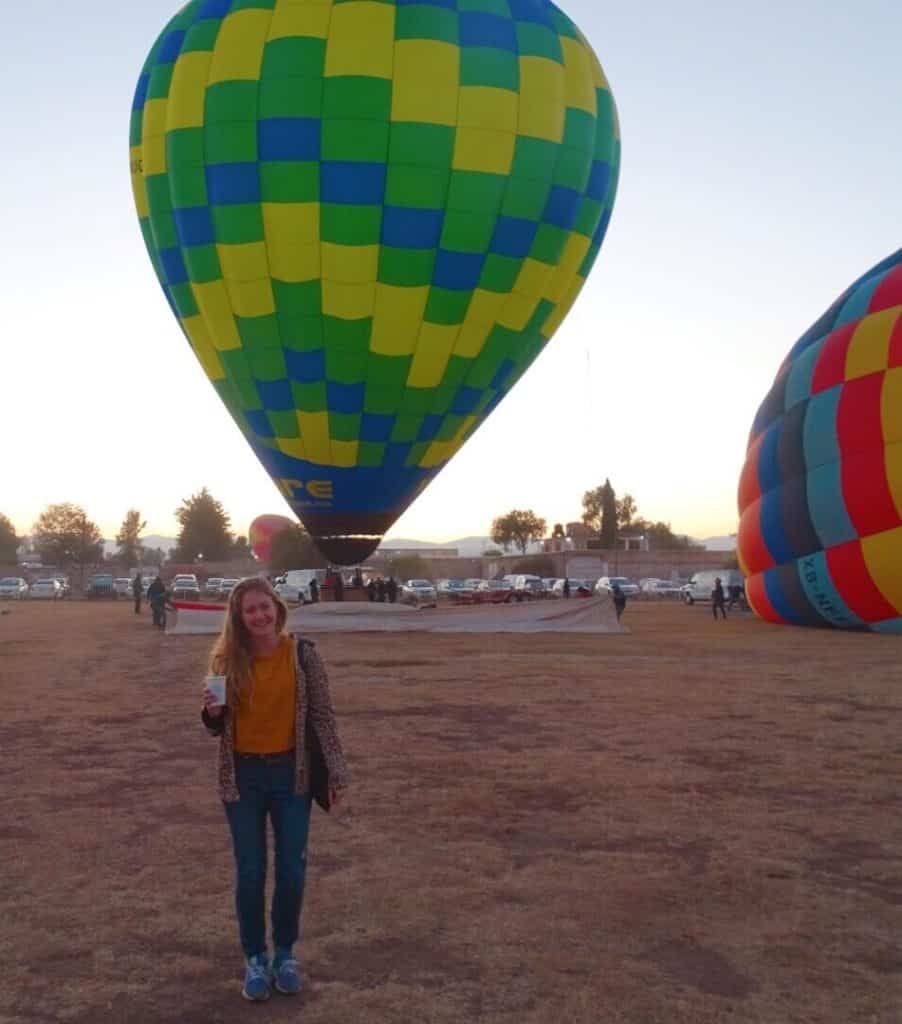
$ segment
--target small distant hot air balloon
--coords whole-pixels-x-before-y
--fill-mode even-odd
[[[740,524],[738,547],[740,561],[748,575],[748,595],[759,616],[773,622],[902,633],[902,249],[860,278],[798,341],[783,364],[755,419],[739,490]]]
[[[508,393],[561,324],[590,272],[606,234],[617,185],[620,144],[614,101],[597,58],[579,30],[550,0],[380,0],[192,0],[172,19],[153,47],[138,82],[131,124],[131,167],[137,208],[148,251],[166,296],[204,370],[260,460],[326,557],[337,564],[357,564]]]
[[[272,541],[277,534],[296,525],[294,521],[284,516],[272,514],[265,514],[255,518],[250,525],[248,538],[250,547],[253,553],[259,561],[267,563],[271,560]]]

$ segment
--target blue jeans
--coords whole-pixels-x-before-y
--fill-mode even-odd
[[[246,958],[266,953],[265,907],[265,884],[267,865],[267,815],[272,821],[275,850],[275,882],[271,910],[273,945],[280,950],[289,950],[297,940],[303,899],[306,867],[306,851],[312,800],[311,795],[294,796],[295,760],[292,754],[275,761],[236,757],[236,780],[240,798],[237,802],[225,802],[224,807],[231,832],[237,873],[235,895],[241,943]]]

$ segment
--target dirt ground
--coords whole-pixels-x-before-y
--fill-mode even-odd
[[[352,801],[339,820],[315,811],[301,952],[309,978],[304,996],[251,1007],[238,996],[242,967],[232,900],[233,871],[226,823],[214,789],[215,742],[199,726],[198,693],[210,637],[163,637],[125,604],[14,604],[0,619],[0,1022],[211,1024],[264,1018],[313,1024],[674,1024],[899,1023],[902,1017],[902,644],[898,638],[780,629],[741,616],[715,626],[706,608],[632,603],[626,612],[631,636],[324,635],[317,638],[330,670],[342,736],[354,777]]]

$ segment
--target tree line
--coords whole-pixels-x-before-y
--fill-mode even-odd
[[[138,508],[129,508],[115,537],[117,549],[111,559],[128,569],[143,565],[161,566],[167,559],[172,562],[194,562],[200,558],[210,562],[243,559],[251,556],[247,537],[231,533],[231,519],[220,502],[205,488],[183,500],[174,512],[179,528],[176,546],[167,554],[161,549],[144,545],[141,538],[147,524]],[[104,545],[101,530],[80,505],[64,502],[48,505],[33,524],[30,540],[31,547],[44,564],[62,568],[93,565],[104,561]],[[18,537],[10,519],[0,512],[0,564],[16,564],[18,550],[24,539]]]
[[[229,514],[205,487],[182,501],[174,513],[179,529],[176,545],[167,556],[170,562],[225,561],[250,558],[247,537],[233,534]],[[644,535],[651,550],[672,550],[699,547],[687,536],[673,533],[670,524],[640,517],[636,500],[628,492],[619,499],[609,480],[583,494],[581,521],[595,534],[602,549],[614,549],[623,533]],[[102,533],[80,505],[66,502],[47,506],[32,528],[31,545],[44,564],[62,567],[94,565],[105,560]],[[524,555],[530,544],[546,537],[548,523],[531,509],[514,509],[492,521],[491,540],[501,548],[485,554],[499,554],[515,546]],[[165,551],[143,545],[141,538],[147,524],[138,508],[129,508],[116,535],[117,552],[112,559],[129,569],[141,565],[163,565],[167,558]],[[279,573],[298,566],[323,567],[327,564],[302,526],[295,526],[276,535],[272,540],[271,571]],[[15,564],[22,539],[18,537],[10,519],[0,512],[0,564]],[[558,539],[566,537],[565,525],[558,523],[553,526],[552,537]]]
[[[628,493],[619,498],[607,477],[604,483],[583,493],[581,522],[595,534],[600,548],[610,550],[616,548],[620,537],[627,534],[644,536],[650,550],[681,550],[701,547],[686,535],[673,533],[670,523],[650,520],[640,515],[635,497]],[[492,541],[506,551],[514,545],[523,555],[531,543],[544,539],[547,532],[547,521],[539,516],[531,509],[515,509],[493,520],[490,534]],[[558,523],[553,528],[552,539],[563,539],[566,535],[565,525]]]

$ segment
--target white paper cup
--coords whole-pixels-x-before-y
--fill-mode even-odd
[[[207,676],[205,680],[205,688],[209,690],[214,696],[216,700],[216,706],[223,706],[226,702],[226,676]]]

